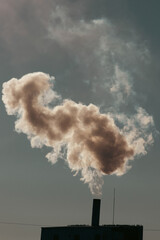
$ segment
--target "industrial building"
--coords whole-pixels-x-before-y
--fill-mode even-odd
[[[100,212],[100,199],[94,199],[93,202],[92,217],[91,226],[87,225],[75,225],[59,227],[42,227],[41,232],[41,240],[142,240],[143,238],[143,226],[135,225],[104,225],[100,226],[99,224]]]

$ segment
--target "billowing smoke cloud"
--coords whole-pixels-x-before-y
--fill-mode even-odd
[[[137,34],[135,34],[133,28],[129,28],[126,32],[121,30],[123,26],[115,25],[104,16],[88,16],[88,11],[85,12],[85,8],[90,5],[82,6],[82,1],[77,1],[70,4],[63,1],[58,1],[59,7],[56,1],[48,1],[45,13],[38,10],[35,7],[39,1],[36,0],[32,6],[33,14],[38,21],[35,21],[38,36],[45,36],[45,40],[53,43],[50,45],[42,44],[42,37],[38,38],[40,42],[27,40],[27,44],[36,42],[36,48],[41,52],[47,45],[47,57],[50,53],[54,65],[58,66],[55,70],[62,96],[66,99],[69,96],[77,102],[82,101],[86,103],[94,103],[87,106],[67,99],[63,101],[60,96],[52,89],[54,78],[44,73],[34,73],[23,76],[20,80],[13,79],[3,84],[3,98],[8,114],[16,114],[18,119],[15,125],[16,131],[26,133],[31,143],[32,147],[37,147],[41,148],[44,145],[54,149],[46,155],[50,162],[55,163],[59,157],[64,158],[67,162],[72,171],[76,174],[81,172],[81,180],[89,184],[92,193],[96,194],[100,194],[103,183],[102,175],[109,174],[123,175],[130,168],[129,161],[137,156],[146,154],[149,146],[153,144],[153,130],[155,130],[153,118],[140,106],[141,98],[141,92],[137,93],[137,83],[145,79],[146,66],[150,60],[150,55],[148,50],[144,44],[139,41]],[[17,4],[16,10],[10,9],[8,4],[4,4],[5,9],[11,12],[11,22],[19,22],[17,18]],[[35,38],[34,24],[31,24],[27,36]],[[27,55],[32,56],[25,44],[24,52],[20,51],[26,60]],[[10,35],[11,31],[6,30],[12,28],[6,28],[3,35],[7,40]],[[23,36],[23,23],[18,28],[20,36]],[[52,53],[59,57],[54,61]],[[17,52],[17,48],[11,46],[11,49]],[[43,15],[43,17],[40,22],[38,17]],[[22,4],[24,8],[24,3],[29,3],[25,0]],[[2,13],[2,17],[7,16]]]
[[[101,114],[98,107],[92,104],[87,106],[67,99],[55,107],[48,105],[59,97],[52,89],[52,81],[54,78],[41,72],[24,75],[20,80],[14,78],[3,84],[3,95],[2,99],[9,115],[17,115],[18,119],[15,124],[15,128],[17,132],[22,132],[26,134],[30,140],[32,147],[41,147],[45,145],[53,148],[53,151],[45,156],[53,163],[55,163],[59,155],[63,154],[63,155],[72,171],[76,173],[80,171],[84,182],[89,184],[92,193],[99,194],[103,183],[102,175],[111,174],[121,175],[125,173],[128,167],[128,160],[134,157],[134,147],[127,142],[127,138],[123,136],[111,117],[105,114]],[[61,150],[66,148],[66,153]]]

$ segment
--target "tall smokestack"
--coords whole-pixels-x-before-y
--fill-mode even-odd
[[[101,201],[100,199],[93,199],[92,215],[92,221],[91,225],[94,226],[99,226],[100,211],[100,207]]]

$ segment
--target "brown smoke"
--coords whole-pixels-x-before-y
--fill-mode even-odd
[[[28,135],[29,138],[33,147],[42,147],[42,145],[53,147],[53,152],[48,154],[47,156],[50,161],[55,162],[61,151],[62,146],[66,146],[67,150],[66,159],[70,168],[74,171],[78,172],[81,171],[83,181],[89,183],[92,193],[98,193],[101,191],[102,181],[97,181],[105,174],[114,174],[121,175],[126,171],[127,165],[127,161],[133,156],[134,152],[123,135],[121,135],[119,130],[115,125],[113,119],[105,114],[100,114],[98,107],[92,104],[86,106],[80,103],[76,103],[70,100],[65,100],[59,105],[53,108],[49,107],[48,104],[56,98],[57,94],[50,90],[52,86],[50,76],[39,71],[38,73],[27,74],[18,80],[14,78],[3,84],[3,95],[2,99],[5,105],[8,114],[17,114],[18,118],[16,122],[15,127],[18,132],[23,132]]]

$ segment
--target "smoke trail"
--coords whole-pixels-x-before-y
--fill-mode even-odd
[[[52,81],[54,78],[41,72],[24,75],[20,80],[14,78],[3,84],[3,95],[2,99],[9,115],[17,115],[18,119],[15,124],[15,128],[17,132],[22,132],[26,134],[30,140],[32,147],[41,147],[45,145],[53,148],[53,151],[45,156],[53,163],[55,163],[59,155],[63,154],[62,147],[66,147],[67,152],[65,157],[71,170],[77,173],[80,171],[84,182],[89,184],[92,193],[100,195],[103,182],[102,175],[107,174],[112,174],[121,175],[126,172],[128,165],[128,160],[132,158],[134,154],[134,149],[127,141],[118,128],[114,123],[113,119],[108,115],[100,113],[98,107],[92,104],[87,106],[67,99],[63,101],[60,105],[53,107],[49,107],[49,104],[55,100],[58,96],[52,89]]]

